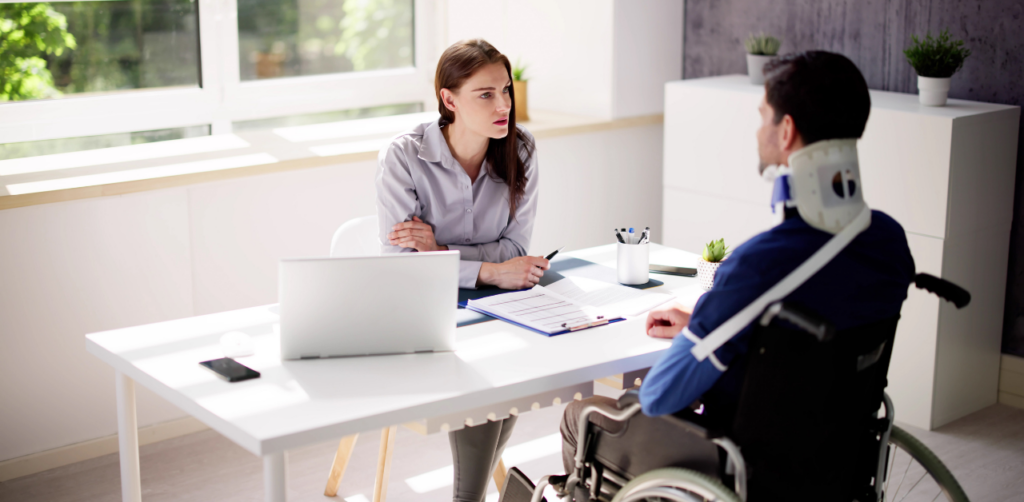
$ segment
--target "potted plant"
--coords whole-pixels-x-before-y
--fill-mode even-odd
[[[704,249],[701,258],[697,263],[697,276],[701,286],[706,290],[711,290],[713,285],[716,272],[728,253],[728,247],[724,243],[724,238],[709,242]]]
[[[961,69],[965,60],[972,52],[964,46],[963,40],[952,40],[948,29],[944,29],[936,39],[927,33],[924,40],[920,40],[916,35],[912,35],[913,44],[904,51],[905,56],[918,75],[919,102],[926,106],[942,106],[946,104],[952,75]]]
[[[527,81],[524,77],[526,66],[521,64],[520,60],[517,59],[516,64],[512,67],[513,89],[515,100],[515,119],[517,123],[529,121],[527,93]]]
[[[769,35],[762,33],[758,35],[751,34],[744,43],[747,53],[747,63],[748,73],[752,84],[757,85],[763,85],[765,81],[763,71],[764,65],[771,59],[776,56],[781,45],[781,40]]]

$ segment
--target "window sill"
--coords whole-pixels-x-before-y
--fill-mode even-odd
[[[149,156],[136,150],[113,163],[104,163],[67,157],[53,165],[53,169],[28,171],[4,175],[0,164],[0,210],[81,199],[110,196],[274,173],[377,159],[378,150],[396,133],[409,129],[412,124],[429,120],[428,114],[410,115],[238,133],[218,148],[173,155]],[[663,123],[663,115],[607,120],[538,111],[531,111],[531,121],[522,124],[538,139],[542,139]]]

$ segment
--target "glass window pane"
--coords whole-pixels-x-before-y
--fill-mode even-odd
[[[157,130],[58,139],[0,144],[0,160],[12,159],[99,149],[197,137],[210,136],[210,125],[205,125]]]
[[[418,113],[423,111],[423,103],[410,103],[406,104],[386,105],[374,107],[344,110],[311,114],[294,115],[282,117],[234,122],[232,126],[233,132],[237,133],[249,131],[316,124],[377,117]]]
[[[118,0],[106,1],[0,3],[0,102],[50,98],[71,94],[176,86],[200,86],[197,2],[193,0]]]
[[[246,80],[407,67],[413,66],[413,0],[238,0],[239,51],[241,79]]]

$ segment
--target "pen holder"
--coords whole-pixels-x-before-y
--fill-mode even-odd
[[[617,275],[619,283],[627,285],[638,285],[647,283],[649,280],[649,246],[647,243],[641,244],[629,244],[617,243]]]

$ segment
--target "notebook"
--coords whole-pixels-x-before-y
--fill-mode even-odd
[[[673,299],[672,295],[639,290],[585,278],[565,278],[547,286],[536,286],[528,290],[516,291],[467,301],[468,310],[477,311],[538,332],[550,336],[603,325],[623,319],[628,316],[637,315]]]

